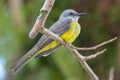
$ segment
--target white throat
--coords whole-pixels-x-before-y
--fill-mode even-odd
[[[77,23],[79,18],[79,17],[75,17],[71,19],[75,20]]]

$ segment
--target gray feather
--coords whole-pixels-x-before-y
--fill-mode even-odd
[[[52,25],[52,28],[51,26],[49,30],[56,34],[61,35],[69,29],[70,25],[70,24],[72,20],[71,18],[64,18],[66,19],[61,19],[57,21],[57,22]],[[43,35],[39,40],[37,44],[34,46],[39,50],[48,44],[53,41],[53,39],[46,35]],[[43,51],[41,55],[41,52],[40,54],[37,54],[41,56],[43,53],[44,55],[44,53]],[[46,53],[45,51],[46,54],[50,52],[48,50]],[[54,49],[50,49],[52,53],[52,50],[54,50]],[[39,57],[37,55],[35,56]],[[57,47],[57,46],[56,45],[56,47]]]
[[[11,70],[13,74],[15,74],[26,64],[33,58],[34,58],[36,50],[34,46],[32,49],[21,58],[19,58],[21,59],[17,61],[10,69],[10,72]]]
[[[36,54],[36,52],[37,52],[42,48],[46,46],[48,44],[54,40],[52,39],[48,36],[47,35],[43,35],[39,40],[35,46],[27,53],[19,60],[10,68],[10,72],[11,70],[13,74],[17,73],[21,68],[33,58],[36,57],[36,58],[39,57],[44,56],[49,54],[57,48],[61,46],[59,45],[53,48],[39,54]],[[50,30],[56,34],[61,35],[69,29],[71,21],[73,20],[69,18],[65,18],[67,19],[61,19],[59,20],[54,24],[52,26],[49,30]]]

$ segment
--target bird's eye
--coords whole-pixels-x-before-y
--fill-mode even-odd
[[[70,15],[73,15],[73,13],[70,13]]]

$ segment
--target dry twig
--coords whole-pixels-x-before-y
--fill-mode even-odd
[[[85,60],[87,60],[95,58],[99,55],[104,53],[107,49],[105,49],[103,50],[98,52],[92,55],[88,56],[85,57]]]
[[[89,66],[86,61],[84,56],[83,56],[75,49],[73,49],[69,48],[74,56],[78,59],[83,67],[91,77],[93,80],[99,80],[98,76],[97,76]]]
[[[83,48],[72,46],[74,49],[81,50],[96,50],[98,48],[103,46],[116,40],[118,38],[116,37],[115,37],[111,39],[103,42],[95,46],[91,47],[81,47]]]
[[[114,80],[114,68],[112,68],[114,67],[110,68],[109,77],[109,79],[107,80]]]
[[[105,52],[107,50],[105,49],[99,52],[89,56],[84,56],[80,54],[77,50],[94,50],[104,45],[112,42],[118,38],[116,37],[114,38],[104,42],[93,47],[87,48],[86,47],[82,48],[75,47],[71,44],[69,44],[65,42],[63,42],[65,41],[60,38],[62,37],[60,37],[56,34],[52,32],[44,27],[44,24],[51,9],[55,0],[45,0],[44,6],[42,8],[40,12],[40,14],[37,19],[34,25],[32,30],[31,31],[29,35],[30,38],[34,38],[37,34],[39,32],[47,35],[51,37],[56,40],[64,46],[65,46],[70,49],[70,50],[75,57],[79,60],[81,64],[87,72],[91,77],[93,80],[99,80],[99,78],[97,76],[89,66],[86,61],[90,59],[92,59],[101,54]]]
[[[29,34],[29,38],[33,39],[33,38],[37,37],[35,36],[39,33],[39,29],[40,31],[42,27],[43,28],[46,20],[54,3],[56,1],[54,0],[45,0],[44,4],[40,11],[40,13],[32,29]]]

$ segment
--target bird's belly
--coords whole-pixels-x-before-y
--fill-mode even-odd
[[[72,21],[72,23],[70,25],[70,29],[64,33],[64,34],[60,37],[68,43],[72,43],[78,36],[80,34],[81,28],[78,22],[74,21]]]
[[[45,46],[46,47],[44,47],[37,53],[40,53],[48,50],[54,48],[58,45],[59,45],[58,41],[55,40],[53,41]]]

